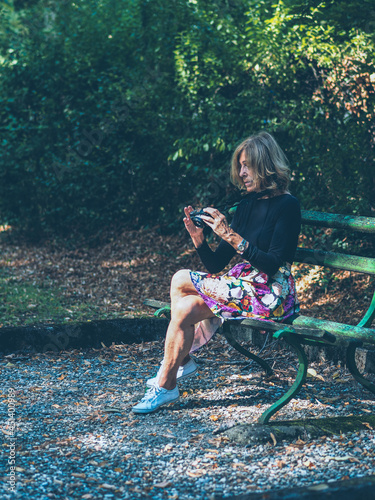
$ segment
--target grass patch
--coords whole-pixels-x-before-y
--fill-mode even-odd
[[[3,268],[0,272],[0,327],[9,326],[21,326],[41,324],[64,323],[71,321],[76,322],[103,319],[114,319],[129,316],[129,312],[108,310],[106,306],[100,306],[79,297],[66,296],[63,288],[55,285],[52,280],[40,282],[33,280],[22,279],[14,277],[9,269]],[[134,310],[134,315],[138,316],[138,312]]]
[[[66,305],[62,303],[62,291],[51,283],[47,283],[38,284],[33,281],[29,281],[21,280],[12,276],[9,270],[3,268],[0,272],[0,302],[1,326],[28,325],[43,322],[51,322],[56,318],[60,318],[67,317],[67,310]]]

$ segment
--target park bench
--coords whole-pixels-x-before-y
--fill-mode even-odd
[[[375,385],[369,381],[360,373],[356,364],[355,353],[357,348],[363,346],[375,346],[375,327],[370,327],[375,315],[375,292],[369,307],[357,325],[352,325],[301,315],[297,315],[283,323],[250,319],[225,321],[220,331],[232,347],[247,357],[257,362],[265,371],[267,375],[272,375],[272,369],[267,362],[244,347],[238,342],[251,340],[253,330],[258,330],[270,332],[274,339],[284,339],[295,351],[298,358],[298,369],[294,383],[283,396],[262,413],[258,421],[264,424],[299,392],[307,377],[308,361],[303,345],[311,345],[320,347],[329,345],[346,349],[346,365],[353,377],[363,386],[375,395]],[[323,248],[313,249],[298,247],[296,252],[295,261],[301,263],[314,266],[322,266],[334,269],[351,271],[375,275],[375,258],[363,257],[327,251]],[[366,233],[375,234],[375,218],[356,216],[348,216],[312,211],[302,211],[302,223],[319,228],[335,228]],[[154,313],[158,317],[171,314],[169,303],[148,299],[145,304],[158,310]],[[241,326],[240,335],[236,334],[237,326]]]

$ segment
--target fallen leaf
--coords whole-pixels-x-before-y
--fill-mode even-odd
[[[314,467],[315,466],[314,462],[309,459],[306,460],[302,462],[305,467],[310,468]]]
[[[130,427],[134,425],[139,422],[139,419],[135,419],[137,420],[134,420],[126,424],[129,428]]]
[[[153,486],[157,488],[165,488],[171,486],[172,484],[171,482],[166,480],[167,481],[163,481],[159,483],[155,483]]]
[[[102,488],[110,490],[116,490],[117,488],[116,486],[105,483],[102,484],[98,486],[101,488]]]
[[[276,463],[277,467],[282,468],[286,466],[286,462],[285,462],[282,460],[276,460]]]
[[[324,378],[320,375],[317,374],[316,370],[312,368],[308,368],[307,373],[307,377],[310,378],[316,378],[320,380],[324,381]]]
[[[367,422],[362,422],[364,426],[365,425],[368,429],[373,430],[373,427]]]
[[[122,412],[122,408],[116,407],[107,407],[102,410],[105,413],[117,413]]]
[[[273,442],[273,445],[276,446],[277,442],[277,441],[274,434],[273,434],[271,431],[270,436]]]
[[[334,396],[336,397],[329,398],[325,397],[321,397],[321,399],[324,403],[328,403],[335,402],[343,398],[341,397],[343,396]]]
[[[338,461],[338,462],[342,461],[346,461],[351,459],[354,458],[349,455],[345,455],[346,456],[327,457],[330,458],[332,460]]]
[[[219,418],[222,416],[220,415],[212,415],[209,417],[212,421],[216,421],[220,419]]]
[[[198,469],[195,471],[187,471],[187,475],[189,475],[191,477],[199,477],[205,474],[206,472],[206,471],[202,469]]]
[[[320,483],[322,484],[315,485],[308,487],[308,490],[316,491],[320,491],[328,489],[330,487],[326,484],[324,483]]]

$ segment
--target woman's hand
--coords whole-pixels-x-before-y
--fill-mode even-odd
[[[204,242],[203,228],[200,228],[196,227],[190,217],[190,213],[194,210],[192,206],[184,207],[185,217],[183,220],[185,227],[189,233],[191,237],[196,248],[197,248]]]
[[[232,236],[233,232],[230,227],[224,215],[214,208],[209,207],[202,209],[211,216],[205,216],[203,215],[199,217],[221,238],[228,241],[228,238]]]
[[[210,215],[199,215],[200,219],[205,222],[207,226],[211,228],[219,237],[231,245],[237,250],[238,246],[243,240],[242,236],[234,232],[229,225],[224,215],[216,209],[211,207],[203,208],[203,211]],[[184,208],[185,214],[184,222],[196,248],[202,245],[204,241],[203,228],[196,227],[190,217],[190,214],[194,209],[190,206]]]
[[[214,208],[209,207],[202,209],[210,216],[200,216],[203,221],[222,239],[228,243],[235,248],[237,252],[239,244],[243,242],[243,238],[237,233],[232,230],[227,221],[224,215]],[[248,247],[248,242],[246,247]]]

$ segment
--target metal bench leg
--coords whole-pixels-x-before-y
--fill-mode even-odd
[[[303,348],[299,342],[291,338],[287,333],[282,335],[282,336],[295,350],[298,356],[299,365],[297,375],[295,380],[293,384],[290,388],[279,400],[264,411],[258,420],[259,423],[264,424],[268,423],[271,417],[290,401],[299,391],[306,380],[308,363],[307,357]]]
[[[154,316],[159,318],[163,315],[168,319],[170,320],[171,318],[171,307],[168,305],[162,307],[156,311],[155,310]]]
[[[362,344],[361,342],[353,341],[348,344],[346,355],[346,360],[347,366],[349,370],[352,375],[357,381],[359,383],[375,395],[375,385],[367,380],[359,371],[356,364],[355,358],[355,354],[356,348],[361,346]]]
[[[226,339],[231,346],[246,357],[254,361],[259,364],[266,373],[268,377],[273,374],[273,371],[269,364],[261,358],[252,353],[242,346],[234,339],[232,335],[228,324],[223,324],[223,334]]]

